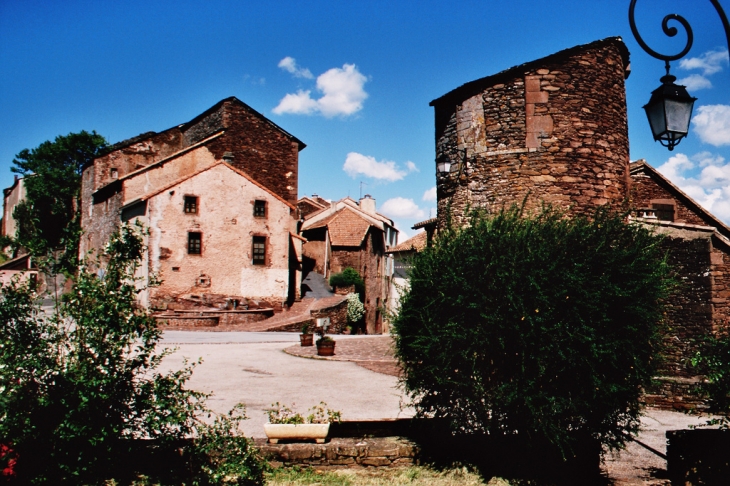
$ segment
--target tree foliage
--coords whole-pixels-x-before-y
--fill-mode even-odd
[[[403,383],[421,415],[447,418],[454,431],[499,434],[522,434],[548,441],[567,453],[586,433],[609,447],[620,447],[639,424],[641,388],[649,383],[655,369],[664,304],[673,284],[658,238],[642,226],[627,224],[621,216],[601,209],[591,218],[569,218],[550,207],[526,217],[517,206],[490,217],[475,211],[467,228],[443,230],[433,245],[413,257],[409,290],[402,296],[399,313],[395,320],[396,352],[405,373]]]
[[[57,136],[53,142],[47,140],[34,149],[25,149],[16,155],[11,171],[23,175],[27,198],[17,206],[13,215],[19,225],[15,236],[17,245],[25,248],[34,256],[47,257],[55,250],[61,249],[55,271],[73,272],[78,264],[78,245],[80,234],[80,220],[79,216],[81,177],[83,168],[108,147],[105,138],[95,132],[82,131],[64,136]]]
[[[699,385],[699,391],[706,397],[709,413],[721,415],[723,418],[711,420],[713,424],[721,423],[725,429],[730,427],[730,330],[726,328],[715,335],[709,335],[700,340],[698,350],[692,360],[692,364],[696,367],[697,371],[705,376],[705,380]]]
[[[335,287],[345,287],[354,286],[362,301],[364,301],[365,287],[364,281],[355,268],[347,267],[342,272],[331,275],[329,285]]]
[[[72,290],[49,316],[38,308],[32,286],[18,282],[3,287],[0,303],[0,442],[14,451],[8,458],[16,460],[15,473],[25,481],[41,484],[91,484],[106,479],[131,452],[140,439],[152,439],[160,448],[170,447],[188,436],[200,436],[189,454],[196,484],[217,484],[213,472],[219,463],[226,463],[226,450],[215,449],[222,441],[221,434],[232,437],[238,452],[248,447],[248,442],[236,438],[231,429],[240,415],[218,420],[211,426],[201,422],[201,416],[212,414],[203,406],[206,395],[187,389],[185,385],[192,372],[192,367],[165,374],[158,371],[162,360],[170,351],[156,349],[161,333],[154,319],[135,303],[139,284],[134,278],[144,249],[138,228],[125,225],[105,248],[109,260],[102,278],[93,272],[94,265],[82,268]],[[228,463],[228,468],[242,460],[249,467],[242,475],[253,473],[239,484],[259,484],[262,480],[261,464],[252,451]],[[210,454],[217,455],[214,461],[208,459]]]

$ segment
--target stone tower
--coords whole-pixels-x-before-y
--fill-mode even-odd
[[[629,73],[629,53],[622,40],[614,37],[575,47],[466,84],[429,103],[435,108],[436,161],[450,161],[450,173],[437,176],[439,224],[443,224],[449,207],[455,222],[462,220],[466,207],[481,207],[493,211],[526,200],[527,209],[539,207],[543,201],[563,208],[575,214],[590,213],[598,206],[608,204],[619,206],[625,202],[629,183],[629,152],[626,102],[624,82]]]

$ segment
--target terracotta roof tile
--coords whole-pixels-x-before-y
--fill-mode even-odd
[[[368,221],[364,219],[349,208],[345,208],[338,212],[334,217],[330,219],[327,225],[329,230],[331,242],[332,246],[355,246],[359,247],[362,243],[371,225]]]
[[[386,253],[395,253],[413,251],[419,251],[425,248],[427,244],[427,233],[424,231],[418,233],[414,236],[407,240],[389,249]]]

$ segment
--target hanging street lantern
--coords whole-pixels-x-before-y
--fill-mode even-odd
[[[647,115],[654,139],[672,151],[688,133],[694,102],[698,99],[690,96],[685,87],[674,83],[677,77],[667,74],[660,79],[662,85],[653,91],[649,102],[643,107]]]
[[[669,74],[670,62],[684,57],[689,51],[693,43],[693,32],[687,20],[678,14],[671,14],[664,17],[662,23],[662,30],[669,37],[675,36],[678,32],[677,28],[668,26],[670,21],[675,21],[682,25],[687,35],[687,41],[683,50],[676,55],[664,55],[653,50],[647,45],[639,34],[635,24],[634,13],[635,5],[637,0],[631,0],[629,11],[629,21],[632,32],[639,45],[652,57],[665,61],[666,75],[661,78],[662,85],[652,92],[650,101],[644,106],[654,138],[671,151],[688,133],[694,102],[698,99],[690,96],[685,87],[675,84],[676,77]],[[710,0],[721,19],[730,50],[730,23],[718,0]]]

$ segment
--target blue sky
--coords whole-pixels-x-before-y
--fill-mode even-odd
[[[368,193],[377,199],[378,209],[393,218],[406,237],[415,234],[410,225],[436,214],[432,191],[435,181],[433,110],[428,103],[461,84],[570,47],[612,36],[622,36],[631,53],[632,74],[627,81],[631,159],[646,159],[725,222],[730,223],[730,79],[723,26],[709,1],[638,0],[636,14],[641,34],[656,51],[671,53],[682,50],[684,33],[671,40],[661,33],[661,17],[672,12],[686,16],[695,31],[695,44],[683,66],[674,62],[673,73],[686,80],[691,94],[698,97],[692,132],[672,153],[653,141],[642,108],[663,74],[663,63],[645,54],[633,38],[628,23],[629,0],[391,1],[153,1],[62,1],[0,0],[0,187],[12,185],[11,163],[15,154],[60,134],[93,129],[114,143],[147,131],[160,131],[189,120],[228,95],[238,97],[308,145],[300,154],[299,196],[316,193],[331,200]]]

